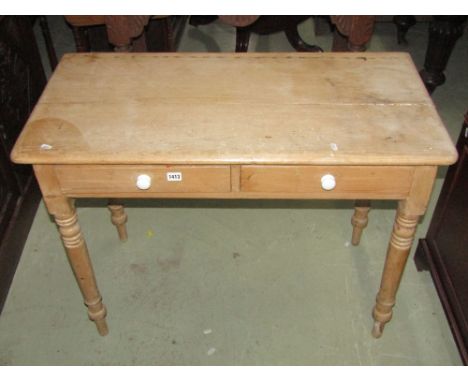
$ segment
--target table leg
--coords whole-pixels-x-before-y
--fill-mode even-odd
[[[458,16],[434,16],[429,28],[429,39],[425,57],[424,68],[420,71],[420,75],[429,93],[432,93],[436,88],[444,83],[446,78],[444,72],[451,54],[458,39],[462,36],[464,29],[464,23],[468,17],[460,15]]]
[[[406,213],[400,206],[397,211],[392,233],[388,249],[379,292],[378,292],[375,306],[373,311],[374,323],[372,334],[375,338],[379,338],[382,334],[385,324],[391,320],[393,307],[395,304],[395,298],[400,282],[403,271],[413,242],[417,224],[419,219],[419,215],[411,215]]]
[[[248,52],[248,48],[250,39],[250,31],[246,28],[236,28],[236,47],[235,51],[238,52]]]
[[[358,200],[355,204],[355,210],[351,220],[351,223],[353,227],[352,240],[352,245],[356,246],[359,244],[362,233],[364,229],[368,223],[368,214],[370,210],[370,200]]]
[[[85,241],[78,223],[76,211],[71,201],[67,199],[58,199],[53,202],[49,201],[49,204],[62,204],[60,207],[54,206],[56,211],[60,211],[60,213],[55,213],[55,219],[72,269],[84,299],[84,302],[88,309],[88,315],[90,319],[95,322],[99,334],[103,336],[108,333],[108,329],[106,321],[106,308],[102,302],[102,298],[98,290],[93,269]]]
[[[409,43],[406,39],[406,35],[410,28],[416,24],[416,18],[412,15],[397,15],[393,17],[393,23],[396,25],[397,29],[397,42],[400,46],[402,44],[406,45]]]
[[[74,37],[77,52],[89,52],[90,50],[90,43],[88,37],[88,31],[86,28],[82,27],[72,26],[73,37]]]
[[[116,226],[118,233],[119,239],[123,242],[127,240],[128,238],[126,227],[127,215],[122,204],[119,204],[119,202],[113,199],[109,200],[108,208],[111,213],[111,222]]]

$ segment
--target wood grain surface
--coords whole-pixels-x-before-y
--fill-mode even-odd
[[[405,53],[251,53],[247,54],[197,53],[175,54],[88,53],[64,55],[17,143],[12,155],[14,162],[44,164],[253,164],[372,165],[442,165],[456,161],[456,151],[418,75],[410,56]]]

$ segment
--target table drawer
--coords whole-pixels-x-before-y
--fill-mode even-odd
[[[95,195],[100,193],[125,194],[182,193],[211,193],[230,192],[231,185],[230,166],[203,166],[135,165],[57,165],[55,171],[61,188],[64,193],[71,195]]]
[[[247,165],[241,167],[241,173],[240,186],[241,192],[254,193],[275,193],[292,194],[299,193],[318,198],[341,198],[348,199],[368,197],[373,198],[383,198],[390,199],[402,197],[408,195],[415,167],[407,166],[394,167],[390,166],[269,166]]]

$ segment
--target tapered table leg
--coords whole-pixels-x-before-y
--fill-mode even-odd
[[[76,211],[72,203],[68,200],[58,200],[53,203],[62,203],[63,205],[58,208],[61,212],[60,214],[55,214],[55,219],[72,269],[84,299],[84,302],[88,309],[88,315],[91,320],[95,322],[99,334],[103,336],[108,334],[108,329],[106,319],[106,308],[102,302],[102,298],[98,290],[94,273],[86,245],[80,227],[78,223]]]
[[[128,238],[126,227],[127,218],[127,214],[125,212],[123,205],[117,201],[112,199],[109,201],[108,208],[111,213],[111,222],[116,226],[118,233],[119,239],[123,242],[127,240]]]
[[[364,229],[368,223],[368,214],[370,210],[370,200],[358,200],[355,204],[355,210],[351,220],[351,223],[353,227],[352,239],[351,243],[355,246],[359,244],[362,233]]]
[[[381,281],[380,289],[377,295],[376,302],[373,312],[374,324],[372,335],[376,338],[381,337],[385,324],[391,320],[393,307],[395,304],[395,298],[406,262],[413,242],[417,224],[419,219],[419,215],[407,215],[400,206],[397,212],[395,221],[388,249]]]

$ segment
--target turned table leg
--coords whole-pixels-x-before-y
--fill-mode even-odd
[[[428,205],[437,170],[437,166],[419,166],[414,169],[412,184],[405,200],[400,200],[388,248],[379,291],[376,298],[376,302],[373,312],[374,323],[372,335],[377,338],[381,336],[386,323],[390,321],[392,317],[392,310],[395,303],[396,294],[398,289],[407,259],[409,255],[420,216],[424,215]]]
[[[126,241],[128,237],[125,223],[127,222],[127,215],[125,212],[123,205],[118,203],[118,201],[111,199],[109,201],[108,208],[111,213],[111,222],[116,226],[118,233],[119,238],[122,242]]]
[[[461,16],[434,16],[429,28],[429,40],[425,57],[424,68],[420,71],[420,75],[429,93],[431,93],[439,86],[445,82],[445,77],[444,72],[451,54],[458,39],[462,36],[465,22],[468,17],[459,15]]]
[[[419,215],[407,215],[400,207],[397,212],[390,241],[388,248],[380,287],[373,312],[374,324],[372,335],[376,338],[381,337],[385,324],[391,320],[393,307],[395,304],[395,298],[400,282],[403,271],[413,242],[417,224],[419,219]]]
[[[55,219],[71,266],[77,282],[83,296],[84,302],[87,307],[90,320],[94,321],[100,335],[104,336],[108,334],[108,329],[106,321],[106,307],[102,302],[102,298],[98,290],[91,262],[86,245],[80,227],[78,223],[76,211],[71,201],[65,200],[66,205],[62,205],[59,209],[63,212],[59,214],[55,214]],[[56,201],[53,203],[58,203],[62,201]]]
[[[363,230],[367,226],[368,222],[368,214],[370,210],[370,201],[366,200],[358,200],[355,204],[355,210],[351,220],[351,223],[353,227],[352,240],[352,245],[356,246],[359,244]]]

